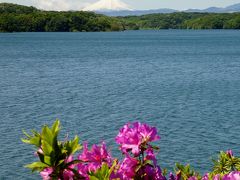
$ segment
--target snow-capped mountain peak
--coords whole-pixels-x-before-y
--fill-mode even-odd
[[[97,1],[97,2],[90,5],[84,8],[83,11],[117,11],[128,10],[132,10],[127,4],[119,0],[101,0]]]

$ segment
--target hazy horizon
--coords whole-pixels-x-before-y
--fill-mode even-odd
[[[180,4],[178,0],[161,1],[157,0],[143,0],[140,2],[136,0],[121,0],[125,3],[129,5],[132,9],[137,10],[145,10],[152,9],[169,8],[178,10],[195,9],[202,9],[210,7],[225,7],[233,4],[240,3],[239,0],[215,0],[211,1],[207,0],[198,1],[192,0],[182,0]],[[21,0],[21,2],[18,1],[20,0],[0,0],[0,2],[14,3],[23,5],[34,6],[41,9],[48,10],[80,10],[89,5],[93,3],[97,2],[97,0]]]

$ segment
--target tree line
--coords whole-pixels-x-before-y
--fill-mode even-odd
[[[19,5],[4,3],[0,3],[0,31],[3,32],[66,32],[99,31],[120,31],[124,27],[120,23],[120,21],[115,18],[108,17],[103,15],[99,15],[91,12],[75,11],[62,12],[52,11],[42,11],[37,9],[33,7],[28,7]]]
[[[140,16],[133,16],[123,17],[119,18],[122,19],[125,23],[125,27],[126,27],[130,29],[240,29],[240,13],[196,13],[176,12],[178,13],[164,14],[152,14]]]
[[[181,12],[166,14],[153,14],[138,16],[114,17],[109,17],[104,15],[96,14],[92,12],[74,11],[61,12],[53,11],[44,11],[31,7],[7,3],[0,3],[0,32],[68,32],[99,31],[118,31],[127,30],[150,29],[240,29],[240,13],[223,13],[219,14],[215,13],[191,13]]]

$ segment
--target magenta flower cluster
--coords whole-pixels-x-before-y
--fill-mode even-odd
[[[222,178],[220,174],[215,175],[213,178],[213,180],[240,180],[240,172],[238,171],[234,171],[230,173],[225,175],[224,175]],[[210,179],[209,174],[207,174],[201,179],[204,180],[208,180]]]
[[[117,161],[108,179],[118,179],[122,180],[139,179],[165,180],[166,179],[162,174],[161,168],[157,165],[157,161],[155,151],[157,148],[152,145],[151,146],[151,142],[156,141],[160,139],[160,137],[157,133],[157,129],[146,124],[142,124],[138,122],[126,124],[119,132],[115,140],[119,144],[119,148],[124,156],[123,161]],[[110,169],[113,165],[114,158],[112,158],[104,142],[100,145],[93,145],[91,149],[89,149],[87,143],[84,143],[82,152],[77,158],[80,162],[76,164],[73,164],[65,169],[63,173],[63,180],[69,180],[74,179],[75,174],[70,170],[75,169],[79,173],[80,177],[87,180],[90,179],[89,174],[96,172],[101,168],[103,164],[106,164]],[[45,180],[50,180],[51,176],[54,172],[53,168],[49,167],[40,172],[41,177]],[[68,162],[72,161],[73,157],[71,156],[65,161]]]
[[[161,170],[159,166],[157,166],[157,161],[156,156],[154,152],[154,147],[149,143],[160,139],[160,137],[157,133],[157,129],[155,127],[151,127],[146,124],[142,124],[138,122],[131,124],[126,124],[120,131],[115,140],[120,145],[120,149],[125,156],[125,157],[121,163],[118,172],[118,179],[131,179],[135,178],[146,179],[160,180],[164,180],[166,178],[162,174]]]
[[[130,151],[131,151],[133,155],[138,156],[141,151],[141,148],[145,145],[147,145],[147,149],[151,149],[151,146],[149,144],[150,142],[155,141],[160,139],[160,136],[157,135],[157,130],[155,127],[151,127],[146,124],[142,124],[138,122],[136,122],[132,124],[126,124],[120,131],[116,138],[116,141],[119,145],[120,143],[120,149],[121,149],[123,153],[127,153]]]
[[[106,147],[106,144],[103,142],[100,146],[96,145],[93,145],[90,151],[88,148],[88,147],[87,143],[84,143],[83,152],[78,157],[78,159],[82,161],[84,163],[79,163],[77,167],[79,174],[87,179],[89,179],[89,175],[88,177],[89,172],[96,172],[105,162],[110,168],[112,164],[112,158]]]
[[[45,168],[42,172],[41,170],[40,174],[43,180],[51,180],[52,178],[51,179],[51,174],[54,173],[54,168],[50,167],[47,167],[49,168]],[[69,169],[67,169],[64,170],[62,179],[67,180],[73,179],[74,175],[74,174],[70,169],[73,169],[75,166],[76,165],[71,165],[68,167]],[[73,160],[73,156],[69,156],[65,161],[67,163],[72,161]]]
[[[68,156],[64,161],[66,166],[61,172],[61,177],[57,178],[65,180],[84,179],[88,180],[93,179],[98,179],[99,174],[103,177],[99,179],[106,179],[131,180],[135,179],[150,180],[167,180],[165,175],[157,162],[156,154],[158,151],[158,147],[153,144],[154,141],[160,140],[160,137],[157,132],[157,128],[139,122],[129,123],[122,127],[115,139],[116,142],[119,146],[119,148],[123,155],[123,160],[117,160],[111,156],[104,142],[99,145],[93,145],[90,149],[87,143],[84,143],[82,151],[74,161],[73,155]],[[176,174],[170,173],[168,176],[168,180],[217,180],[240,180],[240,171],[235,170],[227,174],[213,174],[207,173],[202,177],[197,174],[193,173],[193,175],[183,175],[181,171],[177,171]],[[55,172],[54,167],[45,167],[40,173],[43,180],[51,180]],[[234,159],[233,152],[230,150],[225,153],[230,159]],[[40,147],[36,154],[44,154]],[[108,167],[101,172],[102,173],[97,173],[104,167]],[[95,178],[91,177],[95,174]],[[78,163],[71,163],[76,161]]]

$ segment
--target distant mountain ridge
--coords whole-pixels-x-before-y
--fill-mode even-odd
[[[149,14],[164,13],[184,12],[193,12],[210,13],[227,13],[240,12],[240,3],[232,5],[231,5],[224,8],[215,7],[211,7],[204,9],[190,9],[183,11],[181,11],[173,9],[166,8],[147,10],[130,10],[108,11],[94,11],[94,12],[102,14],[109,16],[137,16]]]
[[[163,8],[161,9],[145,10],[133,10],[129,11],[131,10],[114,11],[93,11],[99,14],[103,14],[109,16],[139,16],[149,14],[166,13],[164,14],[169,13],[179,12],[177,10],[165,8]]]
[[[214,7],[210,7],[202,10],[198,9],[191,9],[184,11],[187,12],[202,12],[217,13],[229,13],[236,12],[240,12],[240,3],[232,5],[231,5],[224,8]]]

